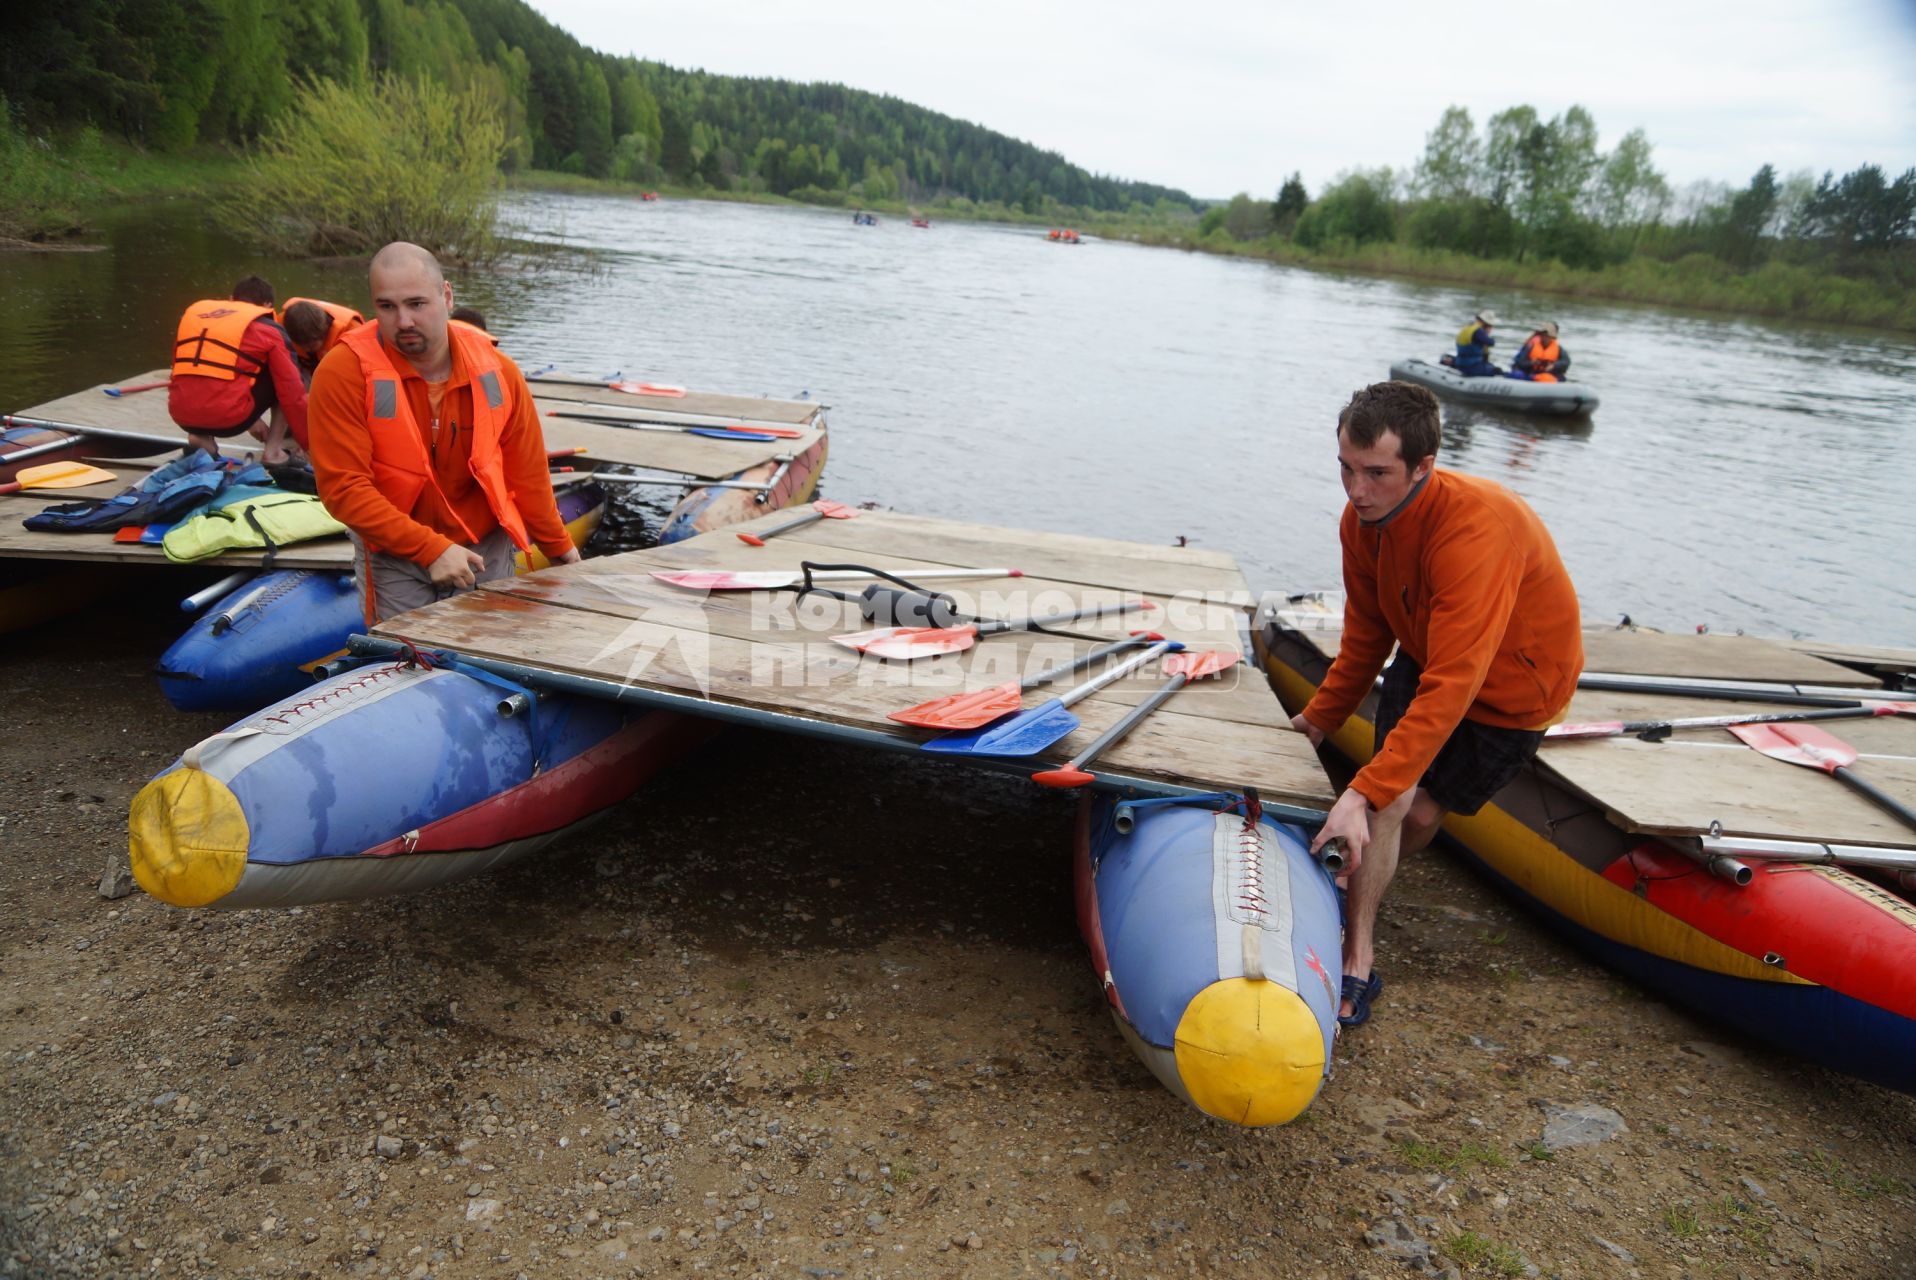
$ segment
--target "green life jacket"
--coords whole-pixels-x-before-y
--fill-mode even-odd
[[[275,551],[280,545],[346,533],[346,527],[325,510],[318,496],[272,492],[240,500],[199,514],[174,526],[161,542],[168,560],[181,563],[193,562],[231,550],[265,548],[264,568],[272,568]]]

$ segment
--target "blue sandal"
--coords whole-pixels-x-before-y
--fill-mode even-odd
[[[1383,986],[1381,977],[1373,970],[1368,980],[1352,975],[1343,975],[1341,987],[1341,999],[1351,1002],[1352,1011],[1349,1015],[1339,1014],[1337,1020],[1342,1027],[1356,1028],[1367,1022],[1371,1015],[1371,1004],[1381,993]]]

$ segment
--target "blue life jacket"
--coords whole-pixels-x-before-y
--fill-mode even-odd
[[[259,463],[231,464],[194,448],[115,496],[52,506],[23,520],[29,530],[67,532],[113,532],[121,528],[176,521],[204,505],[232,484],[271,484],[270,477]]]

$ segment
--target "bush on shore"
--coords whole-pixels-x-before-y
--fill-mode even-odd
[[[428,80],[385,76],[359,88],[321,79],[301,86],[291,109],[279,116],[262,141],[238,189],[215,205],[215,215],[231,230],[287,255],[361,255],[396,240],[412,241],[447,259],[476,263],[494,257],[500,249],[498,225],[499,164],[507,142],[503,115],[495,98],[479,86],[457,93]]]

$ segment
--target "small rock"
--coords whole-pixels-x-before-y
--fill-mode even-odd
[[[1111,1202],[1106,1206],[1105,1213],[1109,1216],[1123,1216],[1129,1212],[1128,1202],[1121,1198]]]
[[[375,1140],[374,1146],[375,1154],[383,1158],[392,1159],[399,1157],[404,1152],[404,1140],[392,1135],[380,1135]]]
[[[1767,1200],[1769,1197],[1764,1187],[1754,1179],[1744,1175],[1739,1181],[1743,1188],[1754,1198]]]
[[[1375,1221],[1362,1238],[1373,1249],[1404,1265],[1420,1271],[1430,1268],[1432,1260],[1431,1246],[1417,1235],[1402,1218],[1382,1218]]]
[[[1638,1260],[1632,1252],[1625,1248],[1600,1236],[1592,1236],[1593,1240],[1602,1248],[1626,1264],[1635,1265]]]
[[[466,1204],[465,1219],[470,1222],[485,1221],[495,1219],[502,1213],[503,1205],[499,1200],[490,1198],[473,1198]]]
[[[1586,1103],[1575,1107],[1552,1110],[1541,1139],[1545,1147],[1553,1152],[1572,1147],[1595,1145],[1629,1131],[1620,1114],[1611,1109],[1594,1103]]]

